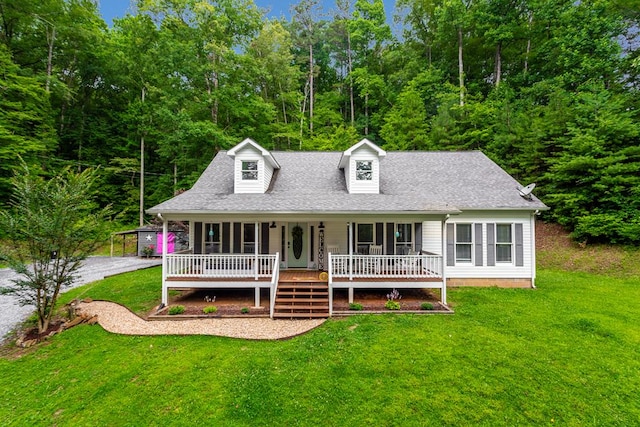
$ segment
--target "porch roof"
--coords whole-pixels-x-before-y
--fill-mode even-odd
[[[536,196],[529,200],[519,196],[518,189],[523,187],[495,163],[479,151],[459,152],[388,152],[380,171],[380,194],[349,194],[346,188],[344,172],[337,167],[343,152],[271,152],[281,167],[274,176],[266,194],[234,194],[234,160],[221,150],[191,189],[148,210],[152,214],[261,213],[387,213],[454,214],[466,210],[527,210],[548,209]]]

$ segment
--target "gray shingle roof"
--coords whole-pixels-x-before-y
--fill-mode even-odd
[[[180,213],[269,212],[273,213],[320,212],[407,212],[444,213],[471,210],[527,210],[546,209],[545,205],[534,197],[529,201],[519,195],[518,190],[522,186],[496,164],[479,151],[459,152],[389,152],[380,162],[380,194],[348,194],[343,170],[337,169],[342,152],[271,152],[281,167],[266,194],[234,194],[233,175],[234,162],[224,151],[219,152],[191,189],[148,210],[149,213]]]

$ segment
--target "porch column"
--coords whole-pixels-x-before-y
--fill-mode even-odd
[[[164,306],[168,305],[168,291],[166,282],[167,272],[167,259],[168,225],[168,221],[160,216],[163,222],[162,241],[162,305]]]
[[[353,279],[353,229],[352,231],[353,223],[349,221],[348,226],[348,230],[349,252],[349,280],[352,281]],[[353,287],[348,287],[348,295],[349,303],[353,303],[354,297],[354,291]]]
[[[259,265],[258,260],[259,256],[259,249],[258,251],[259,245],[258,239],[259,233],[259,223],[255,221],[254,232],[254,268],[255,280],[257,281],[259,278]],[[259,299],[259,288],[255,288],[257,289],[258,296],[257,298]],[[259,306],[259,301],[258,299],[258,304],[255,306]]]
[[[441,302],[446,305],[447,304],[446,299],[446,286],[447,278],[446,274],[447,256],[447,251],[446,242],[447,238],[446,233],[446,223],[449,217],[448,214],[442,222],[441,242],[442,246],[442,255],[441,260],[442,264],[441,269],[442,280],[441,297]]]
[[[260,287],[255,287],[254,305],[255,303],[254,308],[259,308],[260,306]]]

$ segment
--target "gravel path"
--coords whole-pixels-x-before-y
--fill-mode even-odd
[[[121,305],[105,301],[94,301],[89,303],[80,302],[77,309],[90,316],[97,315],[98,323],[106,330],[113,333],[132,335],[213,335],[247,339],[266,340],[289,338],[306,332],[322,324],[327,319],[297,320],[275,320],[267,318],[227,318],[155,321],[145,321]]]
[[[79,272],[79,277],[71,287],[65,288],[67,290],[114,275],[162,264],[160,259],[146,259],[134,257],[101,257],[97,256],[88,258]],[[0,340],[2,338],[30,315],[34,311],[35,307],[31,306],[20,306],[14,296],[8,295],[0,295]],[[0,287],[9,287],[13,285],[12,280],[18,277],[11,269],[0,269]]]

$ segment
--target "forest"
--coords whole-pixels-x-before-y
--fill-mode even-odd
[[[524,185],[536,182],[536,194],[551,208],[543,218],[566,227],[578,241],[640,245],[640,0],[397,0],[393,17],[386,16],[382,0],[337,0],[329,13],[323,12],[320,0],[302,0],[292,5],[290,18],[271,19],[250,0],[137,0],[134,13],[115,20],[111,28],[102,20],[95,0],[0,0],[0,207],[11,192],[10,179],[23,161],[46,177],[65,169],[99,168],[99,204],[111,204],[122,224],[133,224],[139,220],[140,188],[146,209],[190,187],[218,151],[228,149],[248,136],[270,150],[343,150],[365,137],[387,150],[481,150]]]

